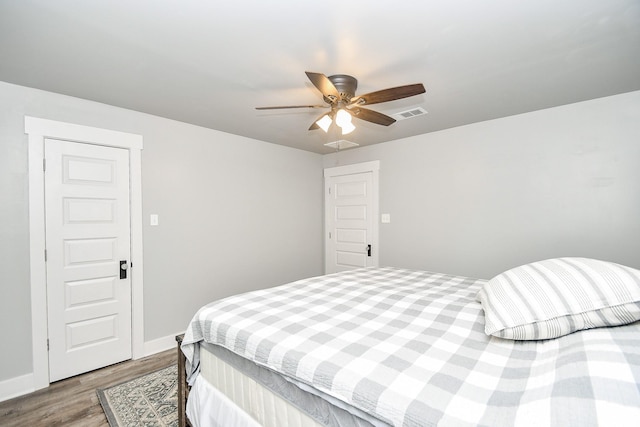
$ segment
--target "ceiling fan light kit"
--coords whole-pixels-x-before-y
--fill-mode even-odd
[[[355,128],[352,122],[352,116],[375,124],[386,126],[393,124],[396,120],[389,116],[361,106],[363,105],[376,104],[406,98],[426,92],[424,86],[420,83],[396,87],[382,90],[363,95],[356,96],[357,81],[354,77],[342,74],[334,75],[328,77],[320,73],[306,72],[307,76],[314,86],[322,93],[324,101],[329,105],[324,106],[312,105],[262,107],[255,107],[259,110],[295,108],[324,108],[329,107],[331,111],[322,115],[312,123],[309,130],[321,129],[327,132],[334,121],[342,130],[343,135],[351,133]]]
[[[332,123],[332,121],[331,117],[327,114],[321,117],[316,123],[324,132],[328,132],[329,128]]]
[[[351,114],[345,109],[342,108],[337,111],[336,115],[335,122],[342,130],[343,135],[347,134],[353,131],[355,127],[352,123]]]

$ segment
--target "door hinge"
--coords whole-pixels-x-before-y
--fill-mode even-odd
[[[47,351],[51,350],[50,349],[50,346],[49,339],[47,339]]]
[[[332,237],[332,233],[330,231],[329,233],[329,239],[333,238]]]
[[[44,253],[44,259],[46,263],[47,261],[47,251],[45,248]]]
[[[43,172],[46,171],[46,158],[43,158]]]
[[[328,187],[328,194],[331,195],[331,187]]]

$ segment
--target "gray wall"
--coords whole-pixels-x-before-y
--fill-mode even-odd
[[[380,212],[391,214],[391,224],[380,224],[380,264],[488,278],[508,268],[536,260],[560,256],[582,256],[608,260],[640,268],[640,91],[461,127],[325,156],[325,167],[380,159]],[[428,115],[412,120],[430,120]]]
[[[5,343],[0,358],[0,381],[32,372],[29,264],[27,141],[24,131],[24,119],[26,115],[140,134],[145,138],[142,156],[142,181],[144,226],[144,338],[146,342],[183,330],[201,303],[242,291],[284,283],[295,279],[323,273],[322,218],[322,156],[315,154],[240,137],[115,107],[0,82],[0,272],[0,335]],[[151,212],[159,215],[160,226],[148,226]]]
[[[640,267],[640,91],[487,122],[324,156],[269,144],[114,107],[0,82],[0,321],[0,329],[4,342],[0,366],[0,381],[31,372],[30,302],[29,298],[27,145],[23,127],[24,114],[33,116],[141,134],[146,144],[142,154],[145,284],[145,342],[181,331],[201,303],[243,291],[323,273],[322,168],[380,159],[380,213],[391,213],[391,224],[380,224],[381,264],[438,271],[487,278],[507,268],[533,260],[565,255],[588,256]],[[152,228],[147,223],[151,212],[160,215],[160,225]]]

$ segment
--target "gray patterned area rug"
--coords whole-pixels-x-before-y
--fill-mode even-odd
[[[111,427],[173,427],[178,426],[177,400],[177,366],[173,365],[112,387],[97,390],[98,397]]]

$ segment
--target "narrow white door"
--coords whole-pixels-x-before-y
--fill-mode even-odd
[[[374,247],[373,230],[374,225],[373,192],[373,181],[372,172],[361,173],[326,177],[326,193],[325,199],[327,216],[326,221],[326,229],[327,233],[325,263],[326,263],[326,273],[330,273],[376,265],[377,256],[373,257],[373,252],[379,249]]]
[[[48,332],[50,382],[55,381],[131,358],[131,283],[129,271],[130,253],[129,176],[129,152],[125,149],[45,139],[46,168],[45,172]]]

